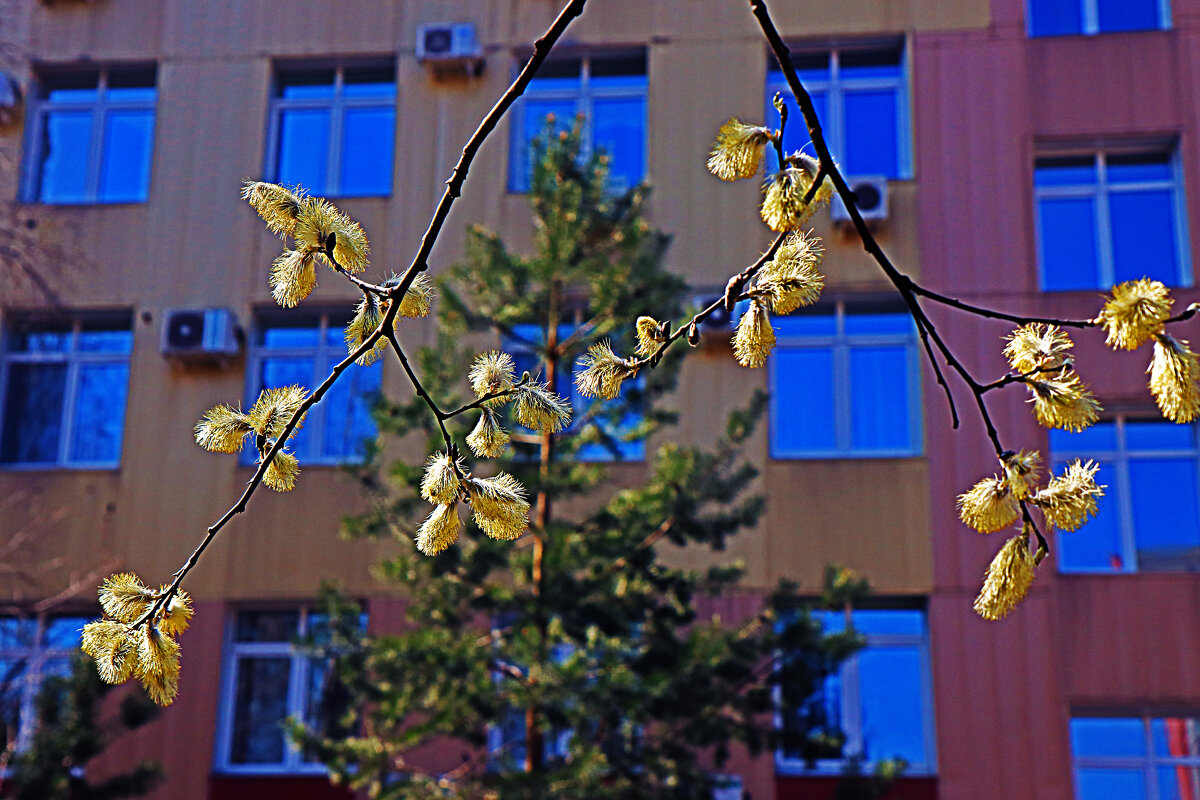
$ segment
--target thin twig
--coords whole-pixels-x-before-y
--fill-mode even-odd
[[[504,94],[484,118],[469,139],[449,180],[445,191],[422,238],[421,244],[410,265],[396,285],[388,288],[381,296],[396,300],[403,297],[419,273],[428,269],[428,258],[440,234],[454,202],[459,196],[475,155],[503,117],[524,91],[536,72],[573,20],[582,13],[586,0],[570,0],[543,35],[535,41],[533,55]],[[184,578],[192,570],[216,535],[238,514],[242,513],[266,474],[267,469],[308,410],[319,401],[343,372],[360,357],[370,351],[386,332],[392,331],[401,304],[397,301],[390,303],[378,328],[365,338],[361,345],[335,366],[329,375],[300,406],[263,458],[242,495],[207,531],[200,543],[176,572],[168,589],[159,596],[136,625],[144,624],[163,608],[177,592]],[[342,270],[345,275],[366,291],[383,288],[361,281]],[[449,450],[452,443],[442,426]],[[397,344],[397,353],[403,358]]]

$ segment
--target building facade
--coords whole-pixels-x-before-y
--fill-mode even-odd
[[[339,326],[356,296],[330,278],[298,310],[280,312],[266,282],[279,243],[236,195],[246,177],[300,183],[332,199],[366,228],[377,264],[407,264],[464,143],[558,9],[546,0],[304,2],[143,0],[14,0],[0,5],[0,68],[21,89],[0,119],[0,358],[0,549],[13,577],[0,587],[0,695],[6,743],[27,741],[32,698],[41,677],[60,669],[100,577],[127,568],[151,580],[169,575],[243,488],[252,466],[196,448],[191,429],[205,409],[284,383],[314,384],[343,352]],[[673,439],[702,444],[754,389],[769,389],[771,410],[751,449],[770,505],[758,529],[733,539],[723,557],[746,562],[744,590],[715,604],[725,619],[749,613],[783,576],[816,591],[825,563],[847,564],[870,579],[876,594],[854,619],[869,640],[822,698],[847,732],[847,751],[869,761],[901,755],[910,765],[890,796],[910,799],[1200,797],[1200,610],[1199,446],[1193,426],[1164,427],[1144,387],[1143,354],[1112,354],[1094,336],[1078,335],[1079,366],[1109,411],[1089,434],[1046,435],[1015,388],[992,405],[1007,445],[1041,450],[1049,462],[1093,457],[1109,490],[1101,515],[1080,532],[1063,535],[1025,603],[1002,623],[983,623],[969,608],[999,540],[966,530],[954,514],[954,496],[997,468],[982,426],[968,413],[957,431],[902,306],[850,231],[821,213],[827,291],[812,315],[778,319],[779,344],[767,368],[747,372],[730,359],[727,334],[711,333],[683,369]],[[887,190],[877,235],[897,266],[932,288],[978,304],[1038,315],[1089,318],[1112,283],[1150,275],[1177,289],[1178,309],[1194,299],[1192,231],[1200,230],[1200,3],[1196,0],[823,0],[771,4],[845,172]],[[261,494],[215,543],[186,585],[197,601],[179,701],[110,759],[158,759],[169,778],[156,797],[332,797],[322,772],[286,744],[277,720],[300,714],[324,673],[289,643],[323,624],[311,604],[322,578],[368,599],[369,627],[383,631],[401,624],[402,608],[368,574],[386,546],[337,541],[338,521],[363,501],[345,470],[373,429],[365,408],[374,390],[405,396],[405,378],[388,364],[360,371],[310,419],[297,448],[305,468],[305,498]],[[675,236],[667,260],[706,298],[766,247],[755,180],[725,185],[703,169],[716,129],[731,116],[772,121],[771,96],[784,85],[745,4],[710,0],[591,3],[522,100],[481,151],[430,262],[434,273],[462,256],[462,229],[478,222],[519,249],[532,238],[526,199],[527,139],[548,113],[586,116],[589,146],[612,150],[615,183],[651,182],[653,222]],[[728,766],[752,798],[831,797],[842,762],[815,765],[782,752]],[[972,370],[1000,377],[1005,325],[931,311]],[[196,308],[215,311],[197,326],[245,333],[228,351],[201,364],[163,355],[164,338]],[[471,22],[478,56],[463,72],[435,70],[416,53],[424,25]],[[618,480],[636,480],[641,452],[611,469]]]

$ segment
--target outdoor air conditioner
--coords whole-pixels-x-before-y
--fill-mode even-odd
[[[206,361],[219,363],[240,353],[239,334],[234,313],[227,309],[212,308],[208,309],[169,309],[164,314],[160,348],[163,355],[186,361]]]
[[[888,181],[886,177],[877,176],[851,178],[847,180],[849,187],[856,197],[856,205],[864,220],[882,221],[888,219]],[[831,206],[831,219],[835,222],[850,222],[850,216],[840,197],[835,194]]]
[[[467,66],[481,62],[482,52],[476,38],[474,23],[435,23],[419,25],[417,29],[416,44],[416,58],[423,63],[431,63],[435,66],[446,65],[456,65]]]

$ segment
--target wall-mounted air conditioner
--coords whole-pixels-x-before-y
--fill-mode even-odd
[[[189,362],[212,362],[219,363],[240,353],[239,332],[233,312],[222,308],[204,309],[169,309],[164,312],[160,346],[162,355]]]
[[[886,177],[877,176],[847,178],[848,186],[856,196],[856,205],[864,220],[873,221],[880,221],[888,219],[888,181]],[[835,195],[831,204],[831,219],[835,222],[850,222],[850,216],[840,197]]]
[[[431,66],[435,71],[458,70],[467,71],[475,75],[480,74],[483,65],[482,50],[477,40],[474,23],[432,23],[418,26],[416,38],[416,57],[421,63]]]

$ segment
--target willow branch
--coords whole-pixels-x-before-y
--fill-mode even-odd
[[[338,270],[365,291],[383,290],[379,296],[394,299],[402,298],[418,274],[428,269],[428,258],[440,234],[454,202],[459,196],[475,155],[503,117],[524,91],[536,72],[573,20],[582,13],[586,0],[570,0],[547,30],[534,44],[534,54],[506,91],[484,118],[469,139],[447,183],[447,187],[422,238],[420,246],[410,265],[396,285],[386,289],[357,279],[343,269]],[[263,480],[268,468],[309,409],[319,401],[344,371],[360,357],[369,352],[387,331],[392,331],[401,302],[390,302],[379,327],[363,340],[361,345],[335,366],[327,378],[301,404],[263,458],[242,495],[207,531],[199,544],[175,573],[169,588],[158,597],[136,625],[144,624],[163,608],[177,592],[184,578],[192,570],[216,535],[236,516],[244,511],[249,501]],[[439,415],[438,421],[449,449],[452,444]],[[397,343],[394,348],[406,364]]]

